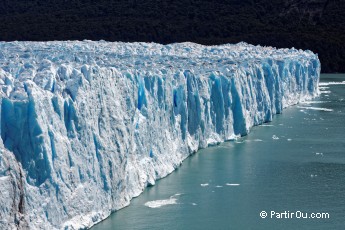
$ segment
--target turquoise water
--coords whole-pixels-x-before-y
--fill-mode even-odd
[[[275,116],[274,121],[264,126],[254,127],[249,135],[238,140],[201,150],[194,155],[184,161],[182,166],[176,171],[167,177],[157,182],[155,186],[146,189],[141,196],[132,200],[130,206],[112,214],[109,218],[95,226],[92,230],[125,229],[131,230],[140,229],[187,229],[344,229],[345,223],[345,85],[327,85],[320,97],[315,99],[313,104],[302,104],[288,108],[280,115]],[[271,216],[271,210],[280,213],[285,212],[301,214],[309,216],[313,213],[328,213],[329,218],[274,218],[278,215]],[[345,75],[322,75],[320,82],[345,81]],[[168,200],[164,203],[174,203],[155,208],[151,208],[145,205],[148,201]],[[266,211],[268,216],[264,219],[259,216],[261,211]],[[280,217],[291,217],[286,214]],[[158,204],[163,202],[154,202]]]

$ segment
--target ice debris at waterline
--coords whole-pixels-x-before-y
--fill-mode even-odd
[[[324,111],[331,112],[334,110],[332,109],[324,108],[312,107],[298,106],[298,108],[300,108],[310,110],[315,110]]]
[[[170,197],[170,198],[165,200],[161,200],[149,201],[144,204],[146,206],[150,208],[159,208],[163,206],[177,204],[177,200],[179,199],[175,198],[179,196],[182,194],[176,194]]]
[[[181,161],[200,148],[248,133],[252,126],[271,121],[274,114],[281,113],[284,107],[295,104],[318,95],[320,65],[317,55],[309,51],[256,46],[241,43],[234,45],[206,46],[190,43],[163,45],[151,43],[117,43],[85,41],[81,42],[0,42],[1,127],[0,178],[0,229],[76,229],[89,227],[109,216],[113,212],[128,205],[133,197],[138,196],[146,186],[155,184],[155,180],[164,177],[180,165]]]
[[[323,86],[336,85],[345,85],[345,81],[341,81],[343,82],[325,82],[319,83],[319,86]],[[325,86],[324,88],[326,88]]]

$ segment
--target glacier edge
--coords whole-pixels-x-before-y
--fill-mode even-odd
[[[157,179],[164,177],[176,169],[184,159],[201,148],[249,133],[251,127],[271,121],[274,115],[282,112],[283,108],[317,96],[320,73],[320,63],[317,56],[309,51],[256,46],[241,43],[234,45],[206,46],[190,43],[163,45],[152,43],[117,43],[85,41],[81,42],[0,42],[0,124],[1,128],[0,159],[0,229],[75,229],[88,228],[109,216],[113,212],[128,205],[133,197],[137,196],[149,185],[153,185]]]

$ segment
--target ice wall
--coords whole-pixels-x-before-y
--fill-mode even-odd
[[[0,151],[0,229],[76,229],[89,227],[105,218],[115,211],[129,204],[131,198],[139,195],[147,185],[153,185],[156,180],[172,172],[184,159],[197,150],[222,141],[232,139],[237,135],[246,135],[252,126],[271,121],[274,114],[281,113],[283,108],[318,95],[320,68],[318,57],[310,51],[254,46],[243,43],[234,45],[206,46],[189,43],[165,45],[142,43],[113,43],[84,41],[80,42],[24,42],[0,43],[0,124],[1,128]]]

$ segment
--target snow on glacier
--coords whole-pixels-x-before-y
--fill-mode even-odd
[[[41,229],[76,229],[89,227],[105,218],[115,211],[129,204],[131,198],[139,195],[146,186],[155,184],[156,180],[172,172],[186,157],[201,148],[247,134],[252,126],[271,121],[274,114],[281,113],[283,108],[306,100],[318,95],[320,64],[317,56],[309,51],[256,46],[241,43],[234,45],[206,46],[190,43],[163,45],[151,43],[124,43],[59,41],[53,42],[0,42],[0,125],[1,129],[0,158],[0,229]]]

